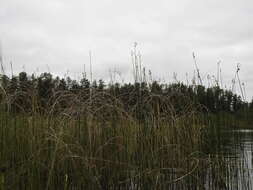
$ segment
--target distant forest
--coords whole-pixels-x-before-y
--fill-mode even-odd
[[[154,111],[154,109],[149,109],[150,102],[154,101],[158,101],[161,105],[165,105],[164,103],[169,103],[173,109],[173,113],[177,114],[186,109],[190,101],[192,106],[196,107],[198,111],[205,113],[216,113],[223,112],[236,113],[241,110],[249,109],[253,109],[253,104],[242,101],[240,96],[231,92],[231,91],[222,89],[218,86],[214,86],[209,88],[199,85],[186,85],[182,83],[162,84],[156,81],[149,83],[144,82],[140,83],[137,82],[132,84],[130,83],[125,84],[113,83],[106,85],[103,80],[95,80],[91,83],[87,78],[83,78],[79,81],[73,80],[69,77],[64,78],[54,77],[49,73],[43,73],[37,77],[34,75],[29,76],[26,72],[21,72],[18,76],[14,76],[11,78],[5,75],[1,75],[1,86],[3,93],[0,94],[1,95],[0,100],[5,100],[7,104],[6,109],[12,112],[24,112],[28,113],[33,112],[40,112],[40,113],[49,111],[48,108],[52,108],[52,105],[58,103],[54,107],[54,112],[61,111],[65,108],[71,106],[69,102],[73,102],[73,95],[77,95],[83,102],[92,101],[92,104],[99,104],[94,100],[96,95],[105,98],[110,96],[116,99],[118,103],[122,105],[127,112],[133,113],[133,110],[137,110],[135,116],[140,119],[144,119],[141,117],[147,113],[141,114],[138,109],[148,113],[150,110]],[[163,114],[163,110],[162,106],[157,111]],[[106,101],[101,101],[101,104],[106,103]]]

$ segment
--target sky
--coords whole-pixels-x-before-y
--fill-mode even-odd
[[[230,89],[236,70],[237,63],[240,63],[239,75],[241,82],[245,84],[247,100],[251,100],[253,93],[253,23],[253,0],[123,0],[13,0],[0,0],[0,34],[1,52],[6,74],[11,74],[10,62],[12,62],[14,74],[22,71],[38,74],[44,72],[50,72],[56,75],[63,76],[67,74],[73,78],[80,79],[84,70],[89,74],[89,52],[91,52],[93,79],[110,79],[110,70],[119,73],[114,80],[125,81],[133,80],[132,72],[131,53],[135,41],[137,43],[137,49],[142,58],[142,63],[147,70],[151,70],[153,79],[172,83],[176,79],[185,82],[188,74],[189,80],[193,77],[195,68],[192,55],[194,51],[200,74],[204,83],[208,83],[207,76],[217,76],[217,62],[220,62],[222,81],[224,88]],[[238,83],[235,90],[240,94]]]

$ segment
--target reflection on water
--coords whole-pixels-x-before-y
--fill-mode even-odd
[[[221,135],[223,144],[220,146],[219,155],[223,156],[224,162],[224,185],[224,189],[235,190],[233,189],[244,190],[249,190],[253,189],[253,170],[252,166],[253,158],[252,153],[253,155],[253,130],[245,129],[241,130],[223,131]]]
[[[245,159],[249,160],[247,162],[251,167],[252,165],[252,161],[253,141],[253,130],[245,129],[241,130],[226,131],[222,132],[222,137],[224,138],[224,142],[225,142],[221,147],[221,148],[220,152],[228,156],[235,156],[240,159]]]

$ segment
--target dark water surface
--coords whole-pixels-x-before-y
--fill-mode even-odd
[[[242,129],[240,130],[225,130],[221,132],[221,144],[219,147],[218,154],[222,159],[221,168],[219,171],[222,177],[221,184],[221,189],[236,190],[253,190],[253,170],[252,166],[253,160],[253,130],[249,129]],[[209,187],[213,180],[206,180]],[[209,189],[214,189],[212,188],[206,188]]]

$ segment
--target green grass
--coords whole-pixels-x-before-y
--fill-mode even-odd
[[[206,127],[204,121],[200,120],[195,112],[175,117],[171,115],[166,116],[157,114],[147,116],[145,120],[140,121],[125,112],[112,96],[115,104],[88,104],[80,101],[58,113],[49,112],[41,114],[36,112],[15,114],[0,110],[0,120],[1,124],[0,131],[0,156],[1,167],[5,170],[2,174],[4,178],[4,189],[120,189],[140,188],[145,189],[166,189],[175,186],[187,188],[188,185],[202,186],[201,182],[191,183],[198,180],[198,171],[201,167],[200,160],[194,153],[200,150],[202,130]],[[53,106],[47,110],[53,110]]]
[[[210,187],[224,187],[224,172],[229,167],[222,157],[209,156],[205,144],[211,149],[217,146],[219,130],[215,122],[221,122],[215,117],[207,117],[197,112],[192,103],[187,100],[180,113],[170,104],[167,97],[162,95],[150,97],[142,104],[138,104],[130,111],[125,108],[118,98],[107,94],[94,91],[89,99],[83,100],[82,94],[64,93],[56,97],[50,97],[50,102],[44,111],[39,105],[36,94],[26,98],[32,108],[30,112],[8,112],[8,96],[3,99],[0,109],[0,186],[3,190],[8,189],[36,189],[40,190],[51,189],[180,189],[204,189],[210,175],[215,184]],[[141,119],[137,119],[140,114],[143,114]],[[222,117],[223,121],[230,116]],[[67,102],[62,105],[63,100]],[[159,112],[162,108],[163,113]]]

